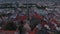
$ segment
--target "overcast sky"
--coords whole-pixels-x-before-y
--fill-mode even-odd
[[[14,2],[18,1],[22,2],[20,1],[27,2],[38,2],[40,1],[45,2],[43,1],[47,2],[45,1],[55,2],[60,3],[60,0],[26,0],[28,1],[24,0],[0,0],[0,3],[7,2]]]

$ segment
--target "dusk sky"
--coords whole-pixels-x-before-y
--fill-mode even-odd
[[[48,1],[52,2],[56,2],[60,3],[60,0],[0,0],[0,3],[7,2],[14,2],[18,1],[22,2],[20,1],[26,2],[24,1],[31,2],[37,2],[42,1],[42,2],[46,1],[44,2]]]

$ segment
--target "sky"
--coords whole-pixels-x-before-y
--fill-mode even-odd
[[[0,0],[0,3],[7,2],[14,2],[18,1],[22,2],[20,1],[26,2],[24,1],[31,2],[40,2],[38,1],[45,2],[47,1],[54,2],[60,3],[60,0]]]

